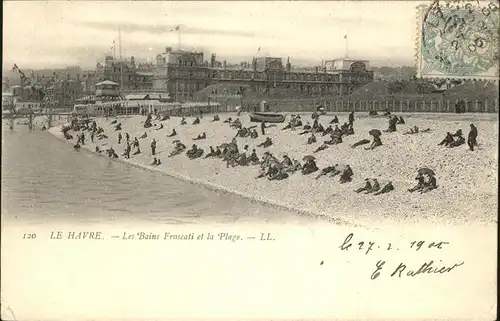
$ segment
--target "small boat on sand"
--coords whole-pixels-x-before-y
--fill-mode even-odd
[[[285,115],[279,113],[263,112],[251,112],[250,114],[249,112],[250,121],[252,122],[256,122],[277,123],[281,123],[285,121]]]

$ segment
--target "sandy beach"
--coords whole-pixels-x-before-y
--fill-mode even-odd
[[[208,153],[210,147],[230,142],[237,131],[222,121],[229,117],[236,118],[236,114],[222,114],[220,122],[211,122],[212,116],[206,114],[199,125],[192,125],[194,118],[186,118],[188,125],[180,125],[181,119],[176,117],[163,121],[164,129],[156,130],[160,125],[160,121],[152,121],[157,125],[147,129],[142,126],[146,116],[120,117],[117,121],[122,123],[122,135],[129,133],[131,140],[146,132],[148,137],[139,140],[142,153],[126,159],[122,156],[117,160],[147,169],[154,170],[212,188],[233,193],[258,201],[293,209],[302,213],[357,224],[375,226],[402,224],[449,224],[496,223],[497,194],[498,116],[494,114],[398,114],[405,118],[406,124],[398,126],[397,132],[381,134],[383,145],[373,150],[364,150],[365,145],[353,149],[349,146],[362,139],[371,139],[368,131],[375,128],[382,130],[388,128],[388,120],[384,117],[369,118],[365,113],[357,113],[354,125],[355,134],[345,137],[342,144],[331,146],[327,149],[315,154],[319,169],[336,164],[349,164],[354,172],[352,183],[340,184],[337,177],[324,176],[316,181],[316,173],[307,176],[297,172],[280,181],[270,181],[264,178],[255,180],[260,170],[259,166],[241,166],[226,168],[226,163],[217,158],[189,160],[185,153],[170,158],[166,157],[173,149],[173,141],[177,139],[187,146],[187,151],[194,142]],[[317,144],[306,145],[308,135],[297,135],[302,131],[300,127],[294,131],[282,130],[286,123],[266,129],[266,137],[271,137],[273,145],[268,148],[255,147],[266,139],[260,133],[258,138],[237,138],[240,153],[247,144],[250,152],[254,147],[259,157],[267,150],[280,159],[285,154],[302,162],[302,157],[310,154],[330,136],[317,135]],[[85,148],[93,153],[97,144],[102,150],[113,147],[119,156],[123,153],[125,146],[124,140],[118,145],[117,133],[111,118],[96,120],[110,138],[91,143],[90,133],[85,131]],[[447,133],[462,129],[466,138],[470,123],[474,123],[479,131],[477,148],[470,152],[466,144],[456,148],[437,146]],[[436,172],[438,188],[426,194],[410,193],[406,190],[414,186],[417,170],[422,167],[429,167]],[[363,186],[365,178],[377,178],[382,186],[390,180],[396,189],[386,195],[357,194],[353,191]],[[157,142],[157,156],[163,161],[161,166],[149,166],[153,159],[150,146],[153,137]],[[416,125],[421,129],[430,128],[431,132],[412,135],[401,134]],[[249,122],[248,114],[243,113],[239,118],[244,126],[257,125]],[[64,140],[60,125],[50,129],[51,133]],[[334,115],[324,115],[319,119],[325,128]],[[191,140],[205,131],[208,139],[195,141]],[[347,114],[339,114],[340,125],[347,121]],[[312,123],[311,114],[304,114],[301,119]],[[167,137],[174,127],[179,135],[173,137]],[[68,152],[75,152],[68,144]],[[76,139],[67,142],[77,143]]]

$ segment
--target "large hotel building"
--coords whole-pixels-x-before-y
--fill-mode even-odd
[[[123,84],[123,91],[149,91],[166,92],[176,101],[187,101],[196,99],[196,93],[212,85],[219,84],[227,84],[250,87],[254,92],[265,97],[267,93],[279,91],[293,92],[302,97],[326,95],[347,95],[354,89],[373,80],[373,71],[369,71],[368,62],[363,60],[341,59],[326,61],[320,66],[308,71],[293,69],[289,59],[284,63],[281,58],[263,55],[254,57],[251,63],[245,63],[229,66],[225,61],[221,62],[216,60],[216,56],[212,54],[209,61],[205,60],[202,52],[196,52],[180,50],[174,50],[167,46],[165,52],[157,55],[155,64],[143,65],[136,65],[133,59],[123,63],[124,69],[120,71],[120,62],[107,56],[104,65],[99,64],[96,71],[97,80],[110,80]]]

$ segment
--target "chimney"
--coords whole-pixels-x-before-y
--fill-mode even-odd
[[[316,75],[318,72],[318,67],[316,65],[315,70]]]
[[[211,68],[215,67],[216,57],[216,55],[214,54],[211,55],[210,66]]]
[[[223,62],[223,69],[226,69],[227,65],[227,61],[225,59]]]

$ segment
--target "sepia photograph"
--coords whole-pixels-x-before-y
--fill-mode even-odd
[[[1,218],[2,320],[219,319],[225,318],[414,319],[494,318],[496,313],[496,281],[498,205],[499,1],[105,1],[34,1],[5,1],[3,6]]]

